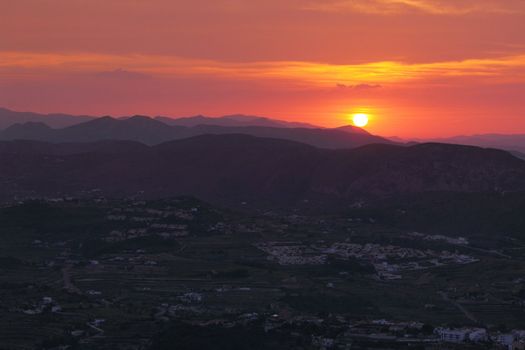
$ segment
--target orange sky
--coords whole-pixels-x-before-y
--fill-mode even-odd
[[[235,113],[254,114],[331,126],[348,125],[350,113],[366,112],[372,115],[369,131],[386,136],[421,137],[482,133],[525,133],[525,0],[159,0],[0,0],[0,106],[25,111],[123,115],[136,114],[183,116],[201,114],[214,116]]]

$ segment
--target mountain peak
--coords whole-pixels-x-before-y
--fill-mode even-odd
[[[151,117],[143,115],[134,115],[130,117],[123,120],[154,120]]]
[[[115,118],[110,116],[103,116],[86,122],[73,125],[68,128],[75,128],[83,126],[108,126],[116,123],[119,121]]]
[[[161,117],[157,117],[154,119],[173,126],[180,126],[193,127],[201,125],[209,125],[227,127],[252,127],[256,126],[263,127],[288,128],[309,128],[313,129],[318,127],[310,124],[298,122],[292,122],[264,117],[239,114],[232,114],[219,117],[210,117],[199,115],[188,117],[177,118]]]
[[[2,138],[9,139],[36,139],[34,140],[45,139],[54,130],[46,124],[41,122],[26,122],[24,123],[16,123],[10,126],[4,130],[1,134]]]
[[[0,129],[5,129],[17,123],[34,122],[40,122],[45,124],[52,128],[62,128],[90,120],[94,119],[93,117],[85,116],[77,116],[62,114],[42,114],[30,112],[20,112],[11,110],[7,108],[0,107]]]
[[[20,123],[16,123],[5,129],[6,131],[9,130],[18,130],[23,129],[30,130],[50,130],[51,128],[46,124],[42,122],[33,122],[29,121],[31,122]]]
[[[129,125],[133,125],[147,127],[145,126],[157,127],[161,128],[162,127],[168,127],[168,125],[160,120],[156,118],[155,119],[148,116],[138,115],[134,115],[134,116],[124,119],[122,119],[118,120],[122,123]]]
[[[353,134],[370,134],[369,132],[365,130],[365,129],[350,125],[343,125],[345,126],[338,127],[333,130],[338,130]]]

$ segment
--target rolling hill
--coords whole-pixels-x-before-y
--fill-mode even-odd
[[[364,197],[376,198],[407,193],[440,192],[479,192],[496,193],[525,190],[525,162],[504,151],[440,144],[423,144],[407,147],[388,145],[370,145],[350,150],[326,150],[290,141],[255,137],[244,135],[204,135],[191,138],[163,143],[155,146],[146,146],[139,143],[114,141],[91,144],[53,144],[26,141],[0,142],[0,191],[3,199],[46,196],[103,194],[111,197],[134,196],[157,198],[178,195],[193,195],[206,200],[223,203],[241,202],[294,203],[307,199],[319,199],[349,203]]]

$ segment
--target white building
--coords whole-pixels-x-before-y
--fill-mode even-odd
[[[486,329],[482,328],[476,328],[472,329],[468,336],[469,340],[473,342],[484,342],[488,340],[488,334]]]
[[[514,334],[508,333],[506,334],[500,334],[496,335],[491,339],[495,342],[505,346],[510,350],[512,350],[515,339],[515,338]]]
[[[441,340],[445,342],[456,343],[460,343],[464,342],[468,339],[469,331],[468,329],[448,329],[438,328],[440,329],[436,329],[436,333],[440,336]]]

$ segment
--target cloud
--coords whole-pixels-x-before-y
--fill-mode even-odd
[[[358,64],[334,64],[300,61],[227,62],[184,58],[173,56],[145,55],[77,54],[56,54],[5,52],[0,52],[0,74],[11,79],[32,79],[49,77],[72,76],[79,74],[91,74],[118,79],[135,79],[144,77],[202,79],[216,78],[224,80],[240,80],[256,82],[270,81],[290,86],[294,84],[309,87],[332,87],[338,84],[358,89],[378,88],[380,85],[402,83],[408,81],[419,80],[464,78],[469,77],[492,82],[525,82],[525,55],[480,59],[470,59],[459,61],[448,61],[429,63],[408,63],[397,61],[383,61]],[[114,67],[126,67],[126,70],[120,69],[114,70]]]
[[[382,88],[383,87],[379,84],[368,84],[364,83],[355,85],[348,85],[337,83],[339,84],[336,84],[337,87],[343,89],[349,89],[362,90],[366,90]]]
[[[402,14],[412,12],[418,12],[436,15],[461,15],[473,13],[501,13],[512,14],[525,12],[525,1],[519,0],[446,0],[328,0],[321,2],[313,2],[307,5],[304,9],[315,11],[335,12],[346,11],[369,14],[390,15]]]
[[[95,75],[99,77],[106,78],[124,80],[128,80],[147,79],[151,78],[151,76],[147,74],[138,72],[131,71],[120,68],[117,69],[109,71],[104,71],[96,73]]]

